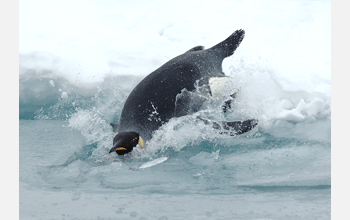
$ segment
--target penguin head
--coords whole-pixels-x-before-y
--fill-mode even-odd
[[[128,153],[131,152],[136,145],[139,144],[143,147],[144,147],[144,143],[141,137],[137,133],[133,132],[121,132],[116,135],[113,140],[113,146],[108,153],[115,152],[119,155],[123,155]]]

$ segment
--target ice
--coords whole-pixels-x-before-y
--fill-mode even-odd
[[[66,92],[62,92],[61,97],[63,99],[64,99],[68,98],[68,94]]]
[[[213,163],[218,160],[219,156],[219,151],[221,150],[217,150],[216,152],[209,153],[205,152],[201,152],[195,156],[191,157],[189,160],[189,162],[199,165],[209,165]]]
[[[290,121],[294,121],[299,122],[297,121],[302,121],[306,118],[310,118],[309,119],[317,117],[317,114],[321,113],[325,110],[325,105],[324,101],[317,97],[310,102],[311,103],[307,103],[302,99],[301,99],[296,107],[292,109],[288,110],[284,110],[280,112],[277,116],[278,120],[279,119]]]
[[[143,164],[140,167],[140,169],[143,169],[151,167],[163,162],[167,160],[169,158],[167,157],[160,157],[162,158],[158,158]]]
[[[52,80],[49,81],[49,82],[52,87],[55,87],[54,81]]]
[[[230,219],[330,219],[331,187],[331,1],[244,1],[220,0],[213,2],[179,0],[170,2],[157,0],[145,1],[41,0],[20,0],[19,5],[19,106],[20,120],[19,214],[21,219]],[[172,58],[198,45],[210,48],[241,27],[246,31],[244,40],[233,56],[223,60],[223,71],[229,78],[227,90],[205,103],[201,111],[193,115],[173,119],[156,131],[145,149],[120,157],[115,154],[108,154],[114,134],[109,122],[117,123],[126,98],[141,79]],[[220,121],[258,119],[260,124],[250,132],[236,137],[221,135],[195,117],[198,116]],[[224,115],[221,110],[222,101],[233,91],[237,93],[230,110]]]
[[[322,80],[330,80],[330,10],[328,1],[303,2],[293,1],[280,1],[271,8],[268,7],[269,3],[262,3],[256,0],[253,5],[243,1],[238,2],[222,1],[215,4],[206,3],[200,5],[193,1],[189,2],[184,1],[169,3],[154,1],[147,3],[119,3],[108,1],[99,4],[93,1],[60,2],[35,0],[36,1],[24,1],[20,3],[19,37],[20,69],[38,69],[53,70],[73,82],[92,82],[101,81],[106,74],[122,74],[145,75],[169,59],[197,45],[203,45],[208,48],[227,37],[235,30],[241,28],[246,29],[246,37],[239,49],[248,55],[254,53],[268,60],[278,72],[278,81],[283,82],[283,86],[294,89],[301,88],[320,89],[323,84]],[[79,17],[75,14],[79,8]],[[134,68],[138,66],[143,68]]]
[[[308,116],[315,116],[319,113],[323,111],[325,107],[325,105],[324,101],[319,98],[316,98],[312,100],[307,107],[306,112]]]

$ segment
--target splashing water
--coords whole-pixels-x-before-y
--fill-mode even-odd
[[[331,85],[330,62],[330,1],[282,1],[276,2],[220,1],[212,5],[195,1],[166,2],[160,1],[123,3],[112,1],[61,1],[36,1],[20,1],[19,82],[20,218],[27,219],[204,219],[330,219],[331,188]],[[194,114],[172,119],[155,132],[144,149],[138,148],[123,157],[108,153],[114,136],[110,123],[117,123],[126,98],[141,79],[170,59],[197,45],[211,47],[239,28],[245,29],[247,35],[234,55],[223,61],[223,72],[230,77],[221,93],[205,102],[200,111]],[[197,117],[216,121],[259,120],[258,126],[251,131],[239,136],[221,135]],[[227,113],[222,112],[222,103],[236,94]],[[155,110],[152,119],[157,119]],[[191,92],[195,96],[201,93]]]

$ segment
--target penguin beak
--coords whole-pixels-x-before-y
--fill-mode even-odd
[[[127,149],[123,147],[115,147],[111,148],[112,149],[108,152],[110,153],[116,151],[123,151],[123,150],[127,151]]]
[[[131,149],[128,150],[127,148],[119,146],[117,146],[112,148],[111,148],[109,152],[110,153],[115,152],[119,155],[123,155],[133,150]]]

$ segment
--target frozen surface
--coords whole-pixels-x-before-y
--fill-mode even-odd
[[[66,122],[43,120],[28,121],[20,120],[20,219],[181,219],[187,218],[196,219],[262,219],[330,219],[331,190],[330,167],[330,146],[318,143],[307,142],[297,145],[294,140],[280,145],[278,140],[270,140],[269,144],[261,149],[255,144],[220,146],[221,150],[215,150],[216,143],[202,143],[177,153],[167,151],[153,155],[159,159],[146,158],[135,155],[124,159],[108,156],[108,148],[104,149],[105,155],[95,156],[90,155],[94,146],[86,145],[86,141],[80,133],[71,130]],[[152,165],[142,169],[148,159]],[[164,162],[155,165],[155,160]],[[164,155],[170,156],[166,161]]]
[[[151,167],[163,162],[167,160],[169,158],[167,157],[160,157],[162,158],[158,158],[145,163],[140,166],[140,169],[143,169]]]
[[[20,197],[19,203],[20,219],[330,219],[331,207],[331,9],[330,1],[235,1],[221,0],[214,3],[199,1],[111,1],[83,1],[19,0],[19,79]],[[117,123],[124,103],[128,95],[141,79],[170,59],[200,44],[208,48],[225,39],[240,27],[246,30],[246,36],[234,55],[224,60],[222,69],[229,78],[222,93],[205,103],[199,113],[172,120],[157,130],[145,149],[139,149],[124,157],[108,154],[114,134],[109,123]],[[249,133],[236,137],[220,135],[195,117],[199,116],[215,120],[238,120],[254,118],[259,120],[259,125]],[[233,92],[238,92],[231,108],[225,115],[221,110],[221,103]]]

